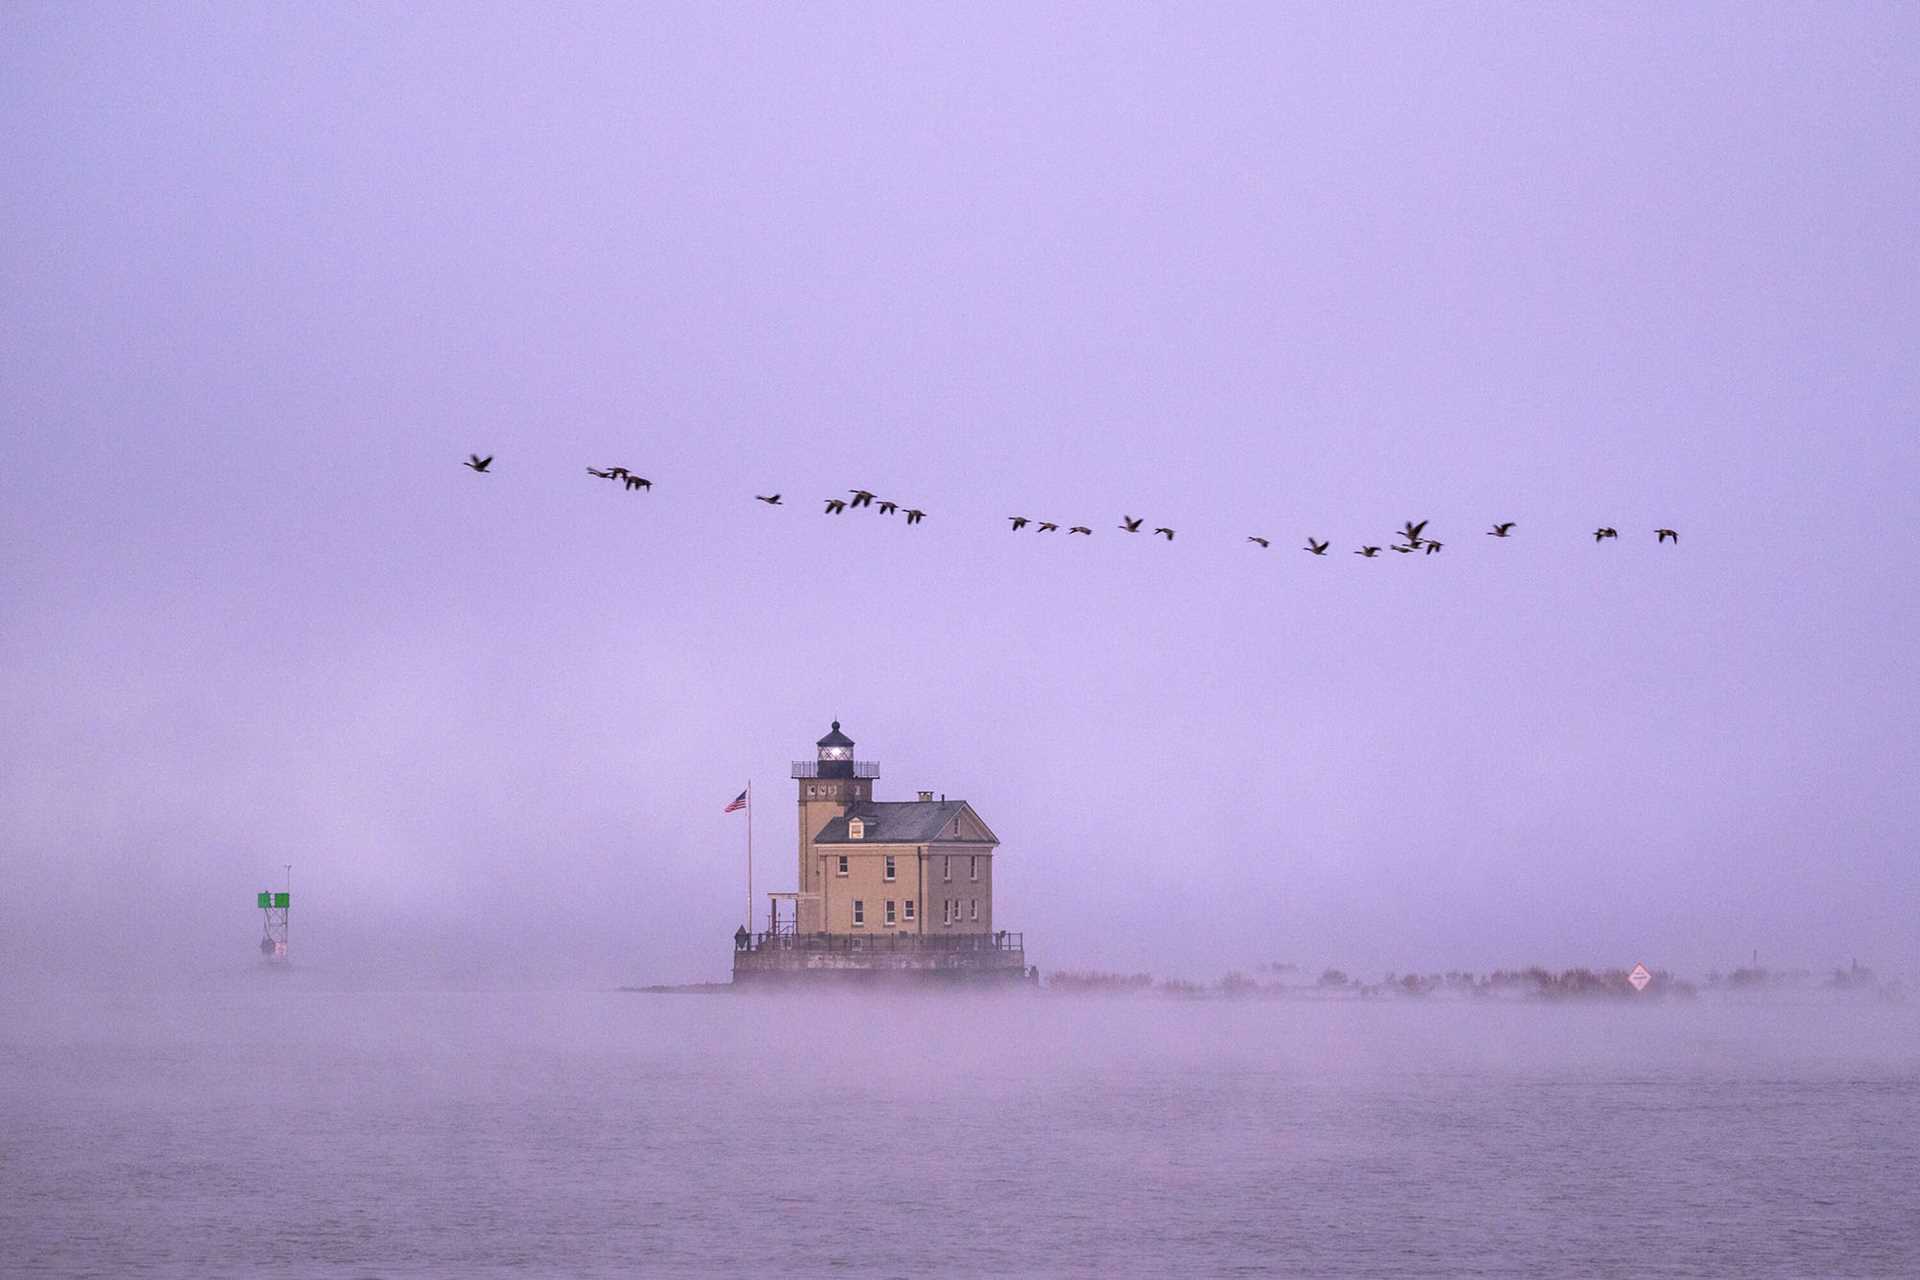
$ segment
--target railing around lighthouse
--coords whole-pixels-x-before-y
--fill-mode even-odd
[[[822,776],[819,771],[822,764],[844,765],[851,763],[853,777],[861,779],[876,779],[881,776],[879,763],[871,761],[857,761],[853,762],[837,761],[823,762],[818,760],[794,761],[791,767],[791,777],[795,779],[812,779]],[[844,773],[830,776],[846,776]]]
[[[1023,952],[1023,933],[1009,931],[944,935],[892,933],[855,934],[798,933],[789,922],[780,927],[752,935],[744,950],[756,952],[766,950],[814,952],[870,952],[903,951],[948,952]]]

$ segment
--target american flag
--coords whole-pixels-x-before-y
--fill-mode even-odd
[[[744,789],[738,796],[723,809],[723,813],[729,813],[744,808],[747,803],[747,793]]]

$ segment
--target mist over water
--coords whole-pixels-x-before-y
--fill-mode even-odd
[[[1920,1023],[1907,1005],[1705,1001],[1657,1006],[1391,1002],[1294,1003],[1067,998],[1021,991],[996,997],[681,997],[599,993],[336,991],[294,975],[265,975],[193,996],[9,1000],[0,1019],[0,1266],[9,1276],[317,1274],[408,1275],[739,1273],[1262,1274],[1331,1275],[1898,1276],[1920,1267],[1913,1187],[1920,1174]]]

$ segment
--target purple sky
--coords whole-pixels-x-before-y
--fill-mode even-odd
[[[1913,529],[1920,304],[1920,8],[1885,6],[523,6],[6,6],[0,17],[0,947],[0,966],[57,973],[245,963],[257,928],[251,892],[295,863],[296,943],[313,964],[475,965],[515,980],[722,977],[740,908],[740,817],[719,810],[752,777],[761,888],[792,887],[794,824],[788,768],[836,718],[883,769],[883,799],[928,788],[969,799],[1003,839],[998,924],[1026,931],[1035,963],[1210,975],[1271,960],[1375,970],[1644,961],[1695,973],[1740,961],[1917,969]],[[927,523],[819,514],[819,499],[861,485],[929,510]],[[1437,557],[1352,557],[1412,517],[1449,544]],[[1008,533],[1013,513],[1094,527],[1092,539]],[[613,462],[655,481],[631,496],[582,472]],[[1178,528],[1173,545],[1117,532],[1122,512]],[[460,467],[469,449],[498,456],[490,477]]]

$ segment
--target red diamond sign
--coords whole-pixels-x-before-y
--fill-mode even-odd
[[[1626,977],[1636,991],[1644,991],[1653,979],[1653,975],[1642,963],[1637,963]]]

